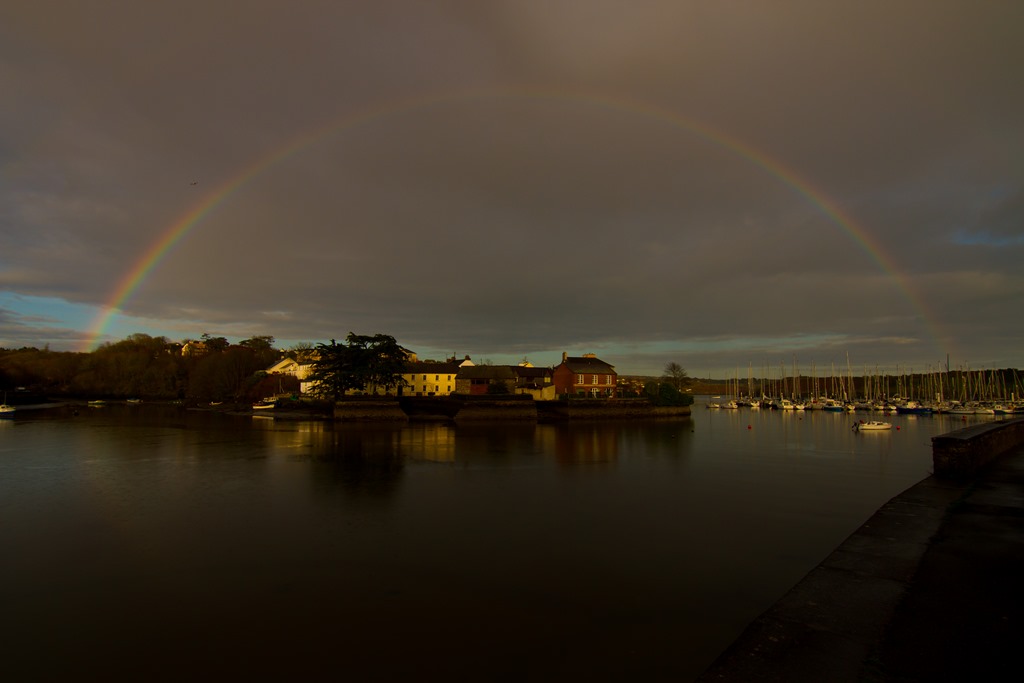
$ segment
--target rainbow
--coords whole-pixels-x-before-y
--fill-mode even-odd
[[[893,279],[912,307],[919,312],[937,345],[949,336],[943,334],[925,303],[870,232],[791,169],[741,141],[709,126],[654,104],[581,92],[540,90],[532,88],[489,88],[417,96],[387,101],[346,115],[295,137],[273,151],[257,158],[249,165],[205,195],[161,233],[159,237],[121,278],[89,328],[84,350],[95,348],[113,318],[157,266],[190,231],[238,190],[266,171],[292,156],[335,135],[383,118],[461,101],[507,99],[531,99],[574,102],[642,116],[683,130],[732,153],[770,174],[799,194],[849,236],[856,245],[887,275]]]

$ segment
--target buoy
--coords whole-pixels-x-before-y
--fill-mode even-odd
[[[896,427],[897,431],[898,431],[902,428],[899,426]]]
[[[752,426],[748,424],[747,428],[748,430],[752,429]]]

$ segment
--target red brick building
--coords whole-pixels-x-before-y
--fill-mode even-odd
[[[557,395],[581,395],[593,397],[611,398],[616,396],[617,374],[613,366],[599,359],[593,354],[585,354],[580,357],[570,357],[563,353],[562,362],[553,369],[553,378]]]

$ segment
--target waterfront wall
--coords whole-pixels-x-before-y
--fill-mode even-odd
[[[511,399],[507,400],[493,399],[491,400],[469,400],[464,402],[454,417],[455,423],[461,423],[473,421],[519,421],[523,420],[536,421],[538,417],[537,402],[533,400]]]
[[[1017,418],[972,426],[932,438],[933,466],[935,476],[944,479],[962,480],[971,478],[985,465],[1009,450],[1024,443],[1024,418]]]
[[[358,397],[339,401],[334,407],[334,419],[339,421],[436,420],[460,422],[485,421],[539,421],[673,418],[688,417],[691,413],[689,406],[656,406],[646,399],[576,399],[565,401],[537,401],[527,395],[489,396],[454,396],[431,398],[416,397],[404,398],[380,398]]]
[[[673,417],[688,417],[691,413],[690,406],[655,406],[647,399],[572,399],[565,401],[538,402],[537,407],[539,418],[549,420],[591,420],[614,419],[641,419]]]
[[[384,398],[380,399],[368,399],[360,398],[356,400],[347,400],[336,402],[334,408],[333,415],[334,421],[355,421],[360,422],[393,421],[408,421],[408,416],[402,409],[397,400]]]

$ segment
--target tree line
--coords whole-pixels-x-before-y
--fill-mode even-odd
[[[182,356],[182,344],[170,342],[167,338],[138,333],[118,342],[104,344],[92,352],[59,352],[36,348],[0,349],[0,387],[7,391],[22,388],[40,395],[74,398],[143,398],[169,400],[224,401],[231,400],[250,401],[280,391],[298,391],[298,382],[292,377],[268,377],[264,371],[281,357],[281,352],[273,348],[273,336],[258,336],[232,344],[222,337],[202,336],[205,351],[202,355]]]
[[[255,401],[269,395],[299,392],[299,381],[292,375],[269,375],[264,371],[283,356],[281,351],[274,349],[272,336],[256,336],[231,345],[226,338],[202,335],[199,355],[182,355],[183,344],[171,342],[166,338],[136,333],[119,342],[105,344],[91,352],[56,352],[38,348],[0,349],[0,390],[27,389],[36,394],[59,397],[119,399],[136,398],[199,401]],[[319,397],[336,400],[351,391],[397,388],[406,383],[402,377],[409,354],[390,334],[360,335],[349,333],[343,343],[299,344],[285,354],[311,364],[309,379]],[[679,364],[669,362],[660,381],[647,383],[642,394],[659,405],[689,404],[693,399],[682,392],[691,380]]]

